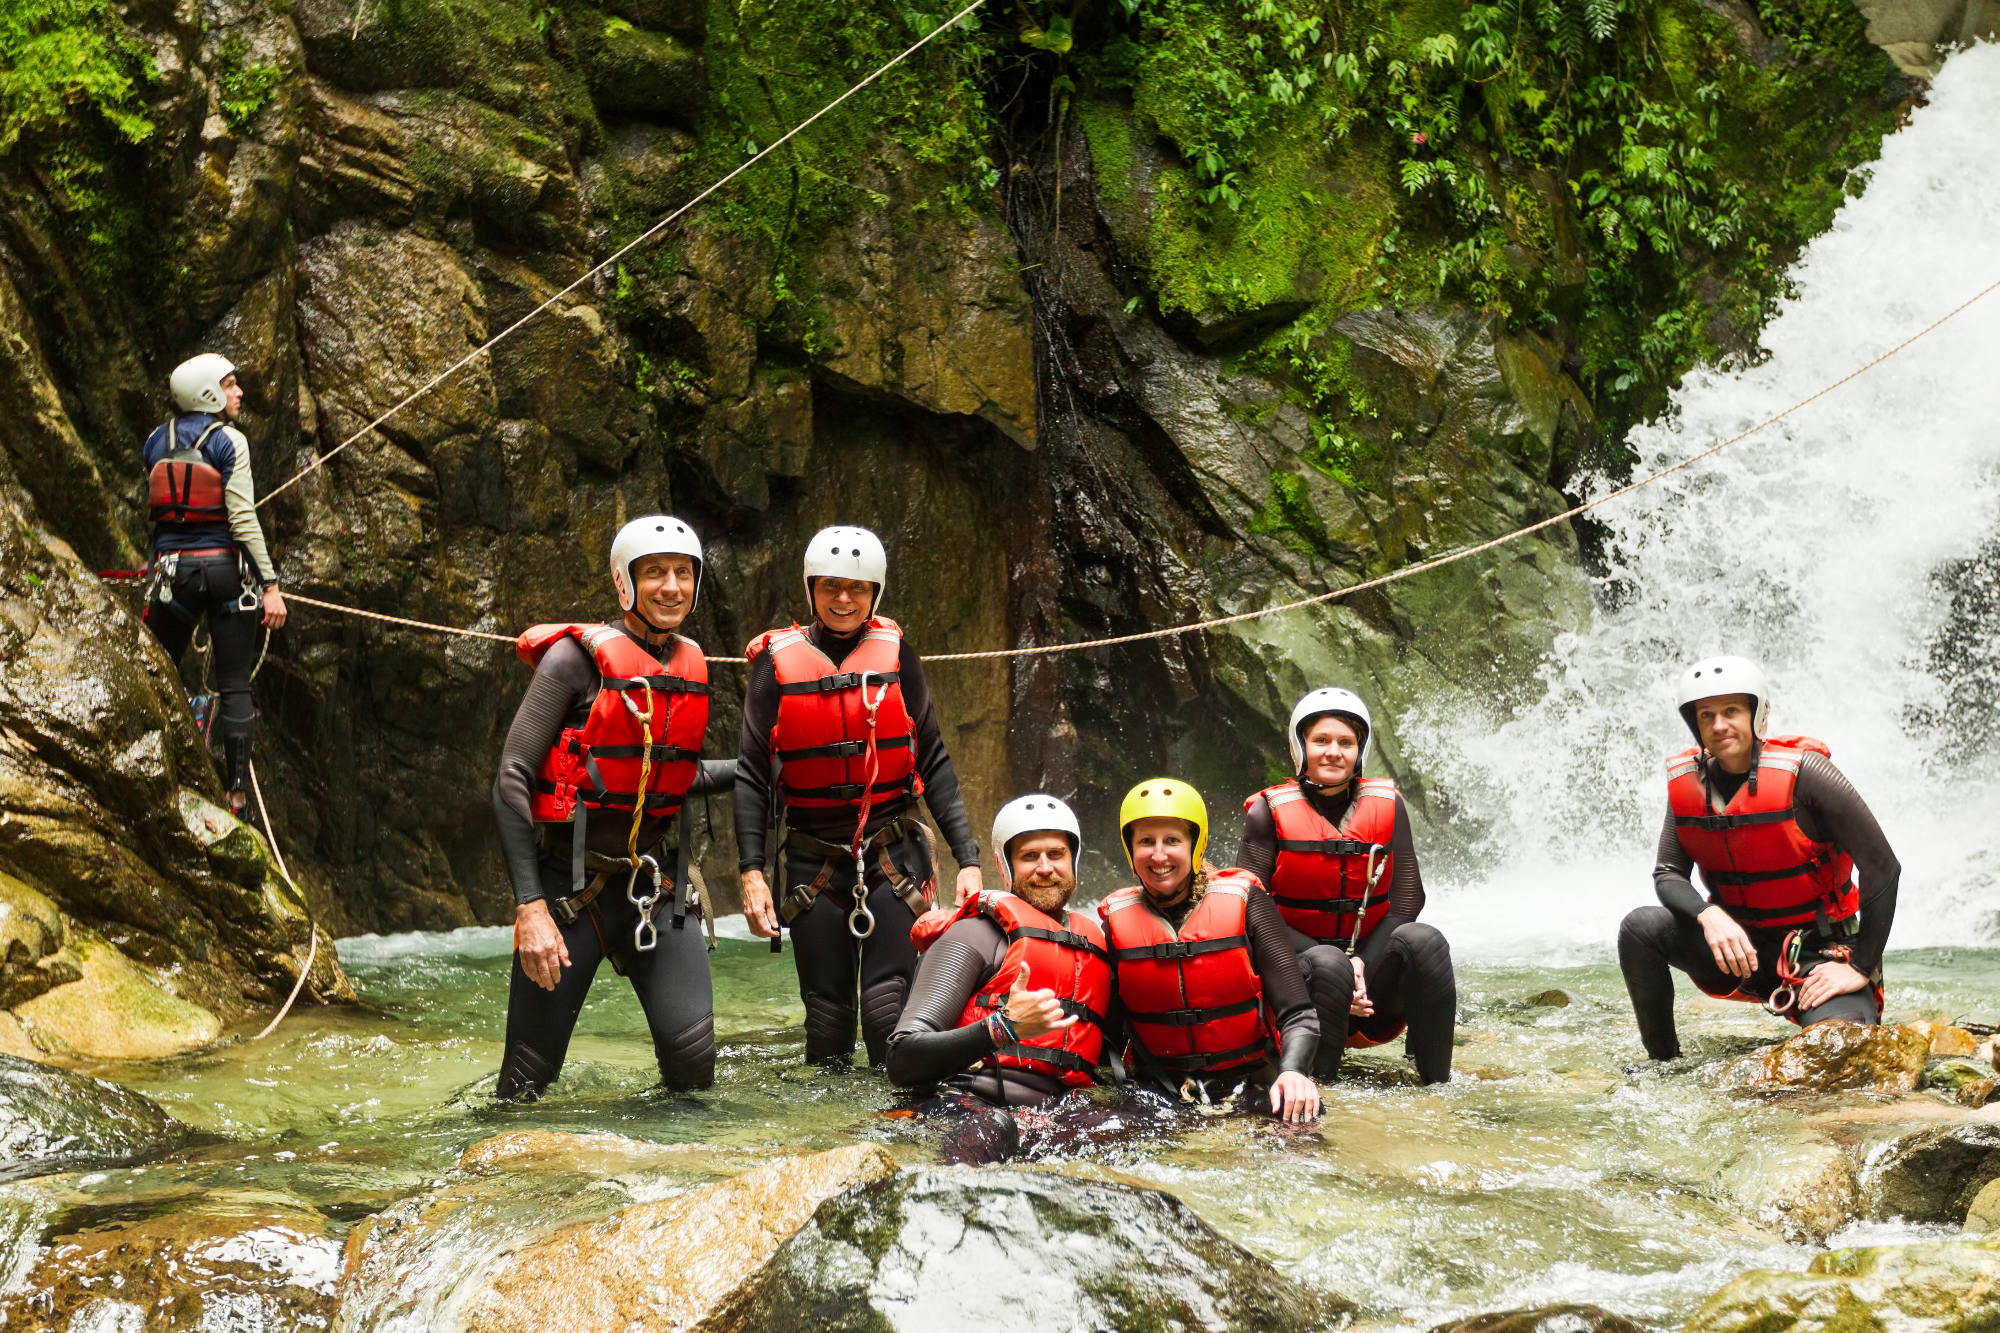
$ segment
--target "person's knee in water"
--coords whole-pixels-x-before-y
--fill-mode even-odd
[[[1138,1079],[1169,1092],[1196,1087],[1205,1101],[1242,1082],[1266,1089],[1270,1112],[1292,1122],[1319,1115],[1320,1095],[1310,1075],[1319,1038],[1318,1021],[1282,920],[1255,877],[1241,870],[1218,871],[1204,861],[1209,818],[1201,795],[1182,779],[1158,778],[1135,785],[1120,807],[1121,840],[1138,883],[1109,895],[1098,907],[1113,964],[1114,994],[1110,1030],[1123,1039],[1127,1065]]]
[[[688,795],[732,784],[733,763],[699,760],[709,705],[706,662],[699,644],[677,632],[697,602],[704,562],[699,539],[684,522],[659,514],[626,524],[612,543],[609,564],[623,617],[613,624],[542,624],[523,633],[516,650],[536,671],[507,735],[492,800],[516,898],[515,948],[500,1096],[531,1098],[557,1077],[599,961],[608,958],[631,980],[647,1020],[664,1084],[675,1089],[706,1087],[714,1078],[712,990],[684,837],[669,842]]]
[[[1682,675],[1678,690],[1678,711],[1697,744],[1668,757],[1668,806],[1653,877],[1661,906],[1636,909],[1620,925],[1619,956],[1645,1050],[1654,1059],[1677,1059],[1681,1050],[1673,1017],[1673,970],[1682,971],[1709,995],[1761,1003],[1803,1025],[1836,1017],[1877,1023],[1881,998],[1880,962],[1893,921],[1900,866],[1870,810],[1832,762],[1829,748],[1811,737],[1768,735],[1770,692],[1760,667],[1741,657],[1717,657],[1697,662]],[[1707,895],[1696,889],[1691,876],[1698,867]]]
[[[1292,778],[1248,798],[1237,864],[1266,885],[1292,940],[1320,1025],[1315,1077],[1337,1078],[1344,1049],[1380,1045],[1405,1035],[1405,1046],[1425,1084],[1449,1082],[1456,1015],[1456,989],[1448,942],[1433,927],[1416,923],[1427,902],[1407,808],[1393,781],[1362,776],[1373,721],[1365,702],[1351,690],[1329,687],[1309,691],[1293,707],[1288,730]]]
[[[933,911],[919,922],[915,935],[923,954],[908,1001],[890,1039],[886,1070],[897,1086],[914,1089],[943,1085],[951,1094],[1002,1107],[1033,1105],[1092,1084],[1104,1047],[1102,1026],[1112,987],[1103,934],[1093,918],[1066,909],[1076,887],[1075,869],[1081,848],[1080,826],[1068,805],[1051,795],[1018,797],[1000,810],[991,835],[1003,888],[968,893],[955,909]]]
[[[818,1064],[844,1064],[852,1055],[858,1020],[872,1063],[880,1064],[916,967],[907,927],[935,898],[935,871],[915,803],[920,792],[959,865],[956,887],[960,898],[981,888],[978,852],[920,658],[892,620],[879,614],[887,577],[887,554],[874,532],[834,526],[815,534],[805,549],[803,577],[813,622],[761,634],[745,648],[750,665],[743,708],[735,794],[736,830],[744,914],[752,934],[775,940],[790,925],[806,1021],[806,1060]],[[766,877],[768,836],[781,799],[786,827],[783,892],[775,899]]]
[[[268,632],[282,627],[288,616],[257,512],[247,437],[235,426],[245,395],[234,366],[222,356],[206,352],[178,365],[169,379],[175,413],[146,439],[141,455],[148,475],[149,512],[154,524],[144,620],[177,667],[202,619],[208,619],[217,696],[208,720],[224,743],[224,787],[233,812],[247,814],[255,717],[251,691],[260,626]]]

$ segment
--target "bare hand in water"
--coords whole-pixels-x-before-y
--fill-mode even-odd
[[[1717,965],[1724,973],[1745,979],[1751,977],[1757,969],[1757,954],[1743,928],[1720,906],[1711,906],[1700,913],[1698,919]]]
[[[1350,1015],[1365,1017],[1372,1016],[1375,1010],[1366,988],[1363,960],[1355,956],[1351,961],[1354,984],[1350,1007]]]
[[[554,990],[561,978],[561,972],[571,961],[561,934],[550,913],[546,901],[540,899],[518,906],[515,927],[515,948],[525,973],[532,982],[546,990]]]
[[[1295,1072],[1280,1073],[1270,1088],[1271,1110],[1285,1121],[1300,1122],[1317,1117],[1321,1109],[1319,1092],[1315,1083],[1305,1075]]]
[[[1008,997],[1004,1012],[1020,1037],[1025,1039],[1068,1028],[1077,1022],[1077,1017],[1064,1014],[1061,1004],[1050,989],[1028,990],[1026,984],[1027,976],[1025,970],[1018,973]]]

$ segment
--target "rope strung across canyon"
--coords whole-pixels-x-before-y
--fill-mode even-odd
[[[489,354],[492,348],[672,224],[936,38],[974,12],[985,0],[974,0],[802,122],[679,207],[487,341],[438,374],[256,501],[259,509],[327,464],[331,459],[476,360]]]
[[[2000,288],[2000,281],[1996,281],[1923,329],[1818,392],[1734,436],[1613,491],[1493,539],[1408,565],[1380,577],[1301,599],[1223,617],[1113,637],[1009,649],[926,655],[925,662],[970,661],[1055,654],[1120,645],[1204,631],[1325,603],[1451,565],[1561,523],[1623,497],[1681,471],[1772,426],[1882,364]],[[288,593],[288,600],[427,631],[514,643],[513,636],[443,625],[380,613]],[[708,656],[708,663],[742,663],[745,659],[735,656]]]

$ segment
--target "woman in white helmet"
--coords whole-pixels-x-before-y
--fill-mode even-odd
[[[1247,799],[1245,826],[1236,864],[1265,884],[1290,929],[1322,1026],[1315,1073],[1322,1080],[1337,1076],[1344,1048],[1382,1045],[1407,1031],[1406,1048],[1425,1084],[1450,1081],[1457,993],[1449,946],[1440,932],[1416,920],[1426,901],[1405,803],[1391,780],[1363,777],[1362,768],[1372,722],[1365,702],[1351,690],[1328,687],[1304,694],[1292,711],[1287,731],[1293,777]]]
[[[175,413],[144,442],[143,453],[154,529],[145,621],[177,666],[203,617],[208,618],[220,703],[215,725],[224,742],[224,780],[232,810],[245,815],[254,724],[251,686],[260,628],[275,629],[284,625],[287,613],[257,514],[248,441],[231,423],[239,414],[244,394],[232,364],[220,355],[206,352],[178,365],[169,380]]]
[[[702,931],[687,898],[688,874],[675,819],[688,795],[728,789],[734,763],[698,759],[708,717],[707,670],[701,647],[677,631],[696,606],[703,569],[702,545],[688,524],[657,514],[626,523],[612,543],[609,564],[621,615],[605,624],[572,623],[537,626],[521,635],[517,652],[536,669],[504,743],[492,798],[516,899],[515,954],[498,1096],[531,1101],[556,1077],[599,963],[606,957],[631,981],[646,1017],[664,1083],[674,1089],[704,1088],[713,1082],[715,1053],[710,976]]]
[[[856,527],[831,527],[813,536],[804,556],[804,585],[814,613],[812,624],[767,632],[751,642],[736,781],[735,824],[745,917],[753,933],[771,939],[789,925],[806,1015],[806,1060],[814,1064],[846,1063],[853,1054],[857,1013],[871,1064],[881,1064],[917,964],[909,930],[928,903],[936,872],[915,806],[921,793],[959,866],[959,895],[979,889],[978,848],[941,735],[922,662],[894,621],[877,614],[886,584],[886,554],[876,534]],[[781,891],[775,901],[766,875],[767,835],[780,797],[787,829]],[[866,865],[865,884],[856,895],[856,852]]]
[[[1727,655],[1695,662],[1680,678],[1677,703],[1695,744],[1667,759],[1669,806],[1653,874],[1660,905],[1637,908],[1622,923],[1618,941],[1620,962],[1648,1056],[1665,1061],[1681,1054],[1673,1017],[1673,970],[1681,970],[1707,995],[1766,1004],[1802,1026],[1833,1019],[1875,1024],[1880,1016],[1880,965],[1895,913],[1900,865],[1865,802],[1833,764],[1827,746],[1807,736],[1769,736],[1770,689],[1756,663]],[[1691,877],[1698,866],[1708,895],[1696,890]]]

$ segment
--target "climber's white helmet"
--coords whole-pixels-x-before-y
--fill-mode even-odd
[[[1070,806],[1060,799],[1051,795],[1038,793],[1019,797],[1003,806],[997,814],[992,829],[992,844],[997,858],[1003,887],[1011,889],[1012,877],[1010,843],[1020,835],[1032,832],[1061,832],[1071,845],[1073,865],[1079,862],[1082,848],[1080,824]]]
[[[610,548],[609,566],[621,609],[633,613],[636,607],[636,584],[632,568],[638,560],[650,555],[677,554],[691,557],[695,570],[695,591],[688,608],[691,615],[698,600],[704,566],[703,549],[698,535],[685,522],[664,514],[643,517],[629,522],[620,529]],[[653,623],[641,612],[636,612],[649,626]]]
[[[886,585],[886,552],[879,538],[871,530],[850,526],[834,526],[819,530],[807,544],[803,564],[803,574],[809,602],[812,594],[812,579],[828,577],[866,581],[876,585],[871,614],[879,611]]]
[[[1309,692],[1299,699],[1292,711],[1287,735],[1294,774],[1302,772],[1304,765],[1303,733],[1309,723],[1321,716],[1334,714],[1358,726],[1356,769],[1358,774],[1361,755],[1365,753],[1372,728],[1372,719],[1365,701],[1353,691],[1337,687],[1322,687]]]
[[[203,353],[183,362],[172,371],[170,378],[170,392],[177,406],[182,411],[221,414],[226,406],[226,396],[221,381],[237,370],[232,363],[217,353]]]
[[[1750,659],[1734,656],[1718,656],[1697,661],[1682,674],[1677,687],[1677,705],[1682,718],[1699,745],[1701,738],[1696,722],[1695,705],[1702,699],[1743,693],[1751,698],[1754,737],[1760,741],[1766,736],[1768,722],[1769,688],[1760,667]]]

